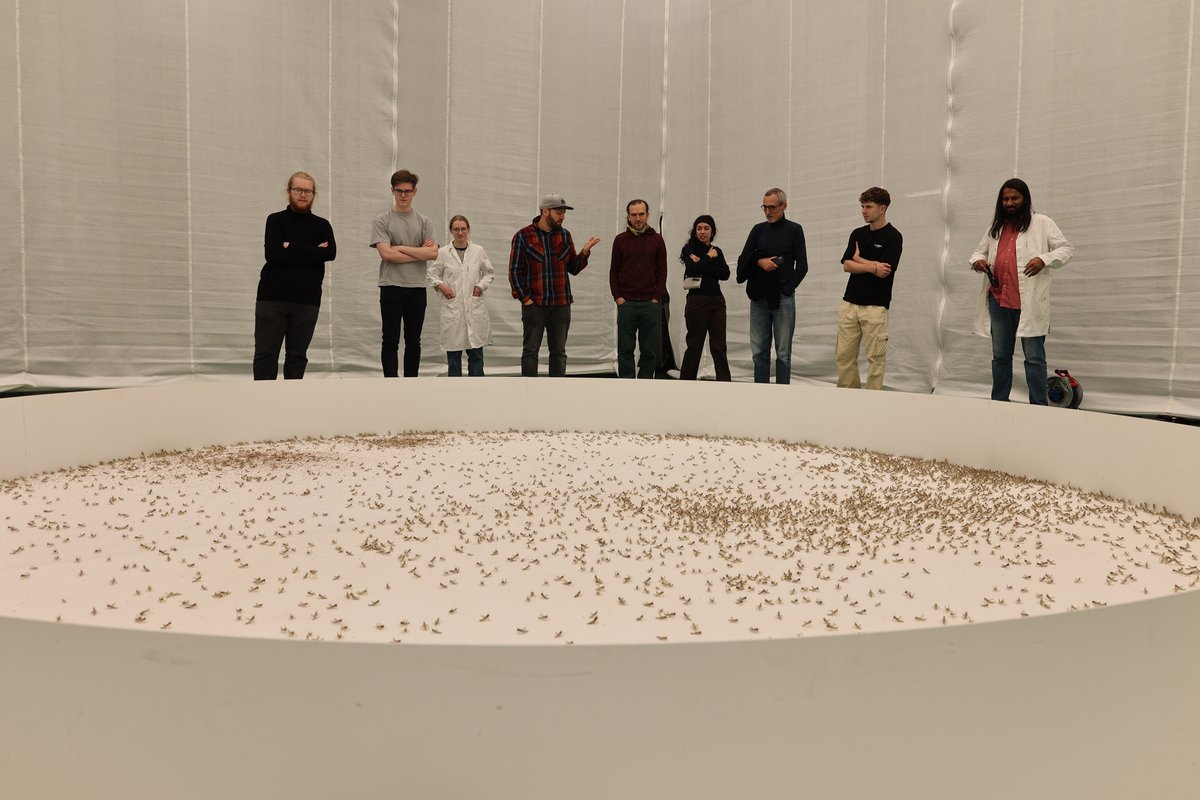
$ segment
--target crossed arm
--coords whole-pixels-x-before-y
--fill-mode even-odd
[[[417,261],[428,261],[438,258],[438,248],[436,242],[428,238],[421,246],[393,245],[383,242],[379,242],[374,245],[379,253],[382,260],[392,263],[407,263]]]
[[[844,271],[850,273],[869,273],[881,278],[887,277],[892,272],[892,265],[879,261],[869,260],[861,256],[858,245],[856,242],[852,258],[843,261]]]

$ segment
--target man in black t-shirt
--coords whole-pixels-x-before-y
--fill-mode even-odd
[[[888,316],[895,271],[902,253],[903,237],[885,218],[890,202],[890,194],[882,188],[872,187],[860,195],[861,212],[866,225],[853,231],[842,259],[843,269],[850,274],[844,296],[839,308],[836,358],[839,387],[861,388],[858,358],[861,341],[868,360],[867,389],[882,389],[888,341]]]

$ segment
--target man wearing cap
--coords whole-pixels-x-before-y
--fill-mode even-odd
[[[536,377],[538,369],[538,359],[543,336],[548,333],[550,357],[549,374],[553,377],[566,376],[566,340],[570,322],[570,306],[572,299],[569,275],[577,275],[587,266],[591,250],[601,240],[592,236],[577,253],[571,235],[562,225],[568,210],[572,210],[561,195],[549,194],[540,201],[540,215],[514,235],[510,251],[509,278],[513,296],[522,303],[523,340],[521,366],[522,376]]]

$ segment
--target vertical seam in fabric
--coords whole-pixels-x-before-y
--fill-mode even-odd
[[[15,43],[17,137],[19,232],[22,338],[23,365],[22,370],[26,376],[29,372],[27,255],[24,153],[23,118],[23,110],[20,8],[20,0],[14,0],[14,27]]]
[[[184,0],[184,47],[185,69],[185,156],[186,178],[186,208],[188,324],[189,373],[194,375],[196,371],[195,348],[194,258],[192,149],[190,46],[190,0]]]
[[[392,113],[391,136],[392,140],[391,171],[397,170],[398,166],[398,106],[399,84],[399,21],[400,15],[399,0],[393,0],[393,27],[392,36],[393,40],[392,101]]]
[[[1181,177],[1179,228],[1177,247],[1177,264],[1174,313],[1173,317],[1171,353],[1167,379],[1167,413],[1173,413],[1175,404],[1174,385],[1178,356],[1180,325],[1180,312],[1184,267],[1184,256],[1186,217],[1186,193],[1188,174],[1190,123],[1190,107],[1194,42],[1196,0],[1191,0],[1189,7],[1188,50],[1185,84],[1184,121]]]
[[[949,194],[952,178],[952,164],[951,160],[954,107],[953,75],[957,52],[957,41],[954,16],[959,0],[953,0],[950,5],[949,16],[950,57],[947,69],[946,85],[947,99],[947,117],[944,150],[945,175],[942,193],[942,212],[944,228],[943,239],[943,248],[940,263],[941,296],[938,307],[936,331],[937,335],[937,356],[935,360],[931,377],[931,393],[936,391],[944,357],[943,323],[947,301],[947,289],[946,270],[949,257],[950,239]]]
[[[794,2],[789,2],[789,23],[788,32],[789,36],[788,61],[788,121],[787,144],[787,169],[785,191],[791,192],[792,188],[792,169],[793,103],[794,81],[794,30],[793,26],[794,8]]]
[[[542,102],[543,81],[544,29],[545,0],[540,0],[539,7],[539,14],[538,69],[537,119],[536,138],[535,167],[535,203],[540,203],[541,189],[540,179],[541,167]]]
[[[669,54],[668,50],[669,38],[669,14],[670,0],[666,0],[664,4],[664,19],[662,101],[662,128],[661,132],[659,206],[660,211],[659,226],[661,235],[662,221],[667,201],[667,164],[668,142],[668,116]]]
[[[621,173],[622,151],[623,108],[624,53],[625,41],[626,0],[622,0],[621,7],[619,44],[618,53],[618,98],[616,122],[616,182],[617,207],[621,206]]]
[[[888,0],[884,0],[883,9],[883,35],[881,89],[882,99],[880,139],[880,164],[879,185],[883,186],[885,182],[886,146],[887,75],[888,14]]]
[[[704,212],[708,214],[711,210],[711,146],[712,136],[711,132],[712,110],[712,63],[713,59],[712,40],[712,0],[709,0],[707,16],[707,41],[706,56],[707,60],[706,89],[706,153],[705,176],[705,203]]]
[[[452,16],[453,0],[448,0],[447,5],[446,30],[446,99],[444,145],[445,158],[444,163],[444,221],[448,222],[450,215],[450,206],[451,184],[450,172],[452,93]]]
[[[329,0],[327,12],[327,59],[327,169],[326,184],[328,188],[327,204],[329,219],[333,220],[333,193],[332,189],[334,172],[333,157],[333,94],[334,90],[333,69],[333,27],[334,23],[333,0]],[[326,316],[327,320],[329,365],[331,375],[335,372],[336,364],[334,345],[333,314],[333,294],[334,272],[331,268],[326,273],[329,289],[326,293],[327,309]]]
[[[1014,144],[1014,159],[1013,176],[1017,176],[1019,172],[1019,146],[1021,118],[1023,60],[1025,1],[1021,0],[1019,8],[1017,75]]]

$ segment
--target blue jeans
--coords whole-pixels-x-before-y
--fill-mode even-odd
[[[791,348],[795,325],[795,296],[780,296],[779,309],[770,310],[766,299],[752,300],[750,306],[750,346],[754,369],[754,383],[770,383],[770,358],[772,334],[776,353],[775,368],[777,384],[790,384]]]
[[[468,364],[468,376],[484,376],[484,362],[483,347],[466,349]],[[448,377],[462,377],[462,350],[456,351],[447,351]]]
[[[1016,335],[1021,313],[1019,309],[1003,308],[989,293],[988,302],[991,330],[992,354],[992,387],[991,400],[1008,401],[1012,385],[1012,361],[1015,349]],[[1024,358],[1024,366],[1030,405],[1048,405],[1048,379],[1045,349],[1045,335],[1034,337],[1022,337],[1021,341]]]

